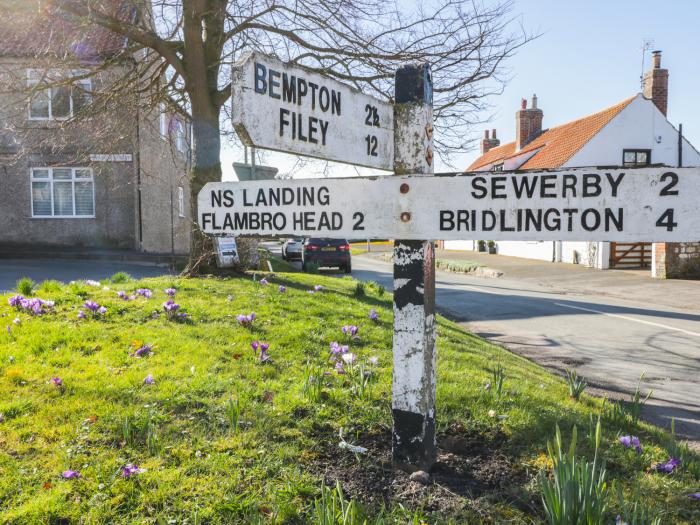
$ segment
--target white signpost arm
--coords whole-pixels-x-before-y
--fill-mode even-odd
[[[392,443],[393,461],[403,468],[429,470],[436,461],[435,414],[436,380],[435,315],[435,266],[432,240],[394,240],[394,301],[392,412],[393,422]],[[432,82],[429,64],[403,66],[396,72],[394,118],[394,169],[396,175],[415,174],[433,175],[433,135]],[[401,195],[407,196],[411,191],[410,182],[400,184],[398,199],[401,207],[397,219],[410,224],[412,209],[403,209],[409,199],[401,199]]]

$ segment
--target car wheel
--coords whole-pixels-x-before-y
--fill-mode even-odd
[[[350,274],[352,270],[351,267],[351,263],[347,263],[344,267],[344,271],[346,274]]]
[[[305,262],[303,260],[302,263],[301,268],[303,272],[306,272],[307,271],[307,267]]]

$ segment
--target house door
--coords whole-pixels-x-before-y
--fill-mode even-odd
[[[646,268],[651,266],[652,243],[622,243],[610,242],[610,268]]]

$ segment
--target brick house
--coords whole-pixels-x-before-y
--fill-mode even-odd
[[[106,98],[100,94],[138,60],[137,56],[120,56],[125,44],[121,37],[106,30],[79,27],[60,17],[54,17],[35,0],[24,2],[0,0],[0,11],[6,15],[0,22],[0,76],[5,85],[21,85],[22,89],[4,97],[0,110],[0,255],[10,256],[20,253],[54,253],[61,250],[82,252],[112,250],[168,255],[182,255],[188,253],[190,240],[189,184],[186,174],[189,151],[189,127],[184,118],[170,113],[163,104],[158,111],[146,111],[133,94]],[[105,0],[121,16],[133,16],[120,0]]]
[[[495,131],[486,131],[481,143],[481,155],[467,168],[465,172],[494,172],[508,170],[537,170],[557,168],[600,166],[636,167],[650,165],[681,166],[700,166],[700,154],[666,118],[668,95],[668,70],[661,67],[661,51],[653,53],[652,67],[644,76],[643,92],[599,112],[568,123],[542,130],[543,112],[538,106],[537,96],[533,96],[530,108],[524,98],[516,115],[515,141],[501,145]],[[626,243],[550,241],[546,242],[500,241],[496,243],[499,254],[560,262],[579,263],[599,268],[651,267],[653,276],[662,278],[683,275],[695,256],[700,257],[700,243]],[[475,249],[475,241],[445,241],[444,246],[448,249]]]

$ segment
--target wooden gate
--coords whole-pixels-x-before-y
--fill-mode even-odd
[[[650,267],[651,263],[652,249],[652,243],[622,243],[610,242],[610,268],[645,268]]]

